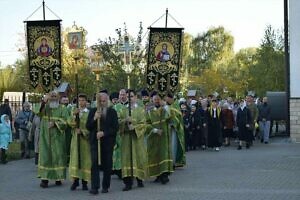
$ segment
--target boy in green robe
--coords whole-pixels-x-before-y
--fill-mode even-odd
[[[71,116],[68,121],[72,129],[72,136],[70,154],[69,174],[73,181],[70,189],[75,190],[79,185],[79,179],[82,179],[82,190],[88,190],[87,184],[91,177],[91,157],[89,139],[89,133],[86,128],[86,124],[89,111],[86,107],[87,101],[87,96],[84,94],[78,94],[78,100],[79,108],[73,108]],[[76,115],[79,115],[79,124],[76,124]]]
[[[114,146],[113,157],[113,174],[116,174],[121,180],[122,176],[122,172],[121,153],[121,140],[120,133],[119,130],[116,136],[116,142]],[[128,104],[128,100],[126,91],[125,89],[121,89],[118,94],[118,101],[117,103],[113,105],[113,107],[116,111],[118,115],[118,119],[120,120],[120,113],[122,109],[126,108]]]
[[[144,187],[143,181],[146,177],[146,150],[144,140],[144,134],[146,129],[145,118],[145,114],[144,107],[138,105],[136,93],[132,89],[130,92],[130,112],[128,106],[123,108],[120,112],[120,118],[119,122],[120,130],[121,142],[122,140],[121,147],[122,175],[123,181],[125,185],[122,191],[127,191],[132,189],[133,181],[133,177],[137,178],[138,187]]]

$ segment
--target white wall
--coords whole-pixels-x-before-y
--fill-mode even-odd
[[[290,87],[291,97],[293,98],[297,97],[298,99],[300,96],[300,1],[298,0],[289,0],[289,21],[290,51]]]

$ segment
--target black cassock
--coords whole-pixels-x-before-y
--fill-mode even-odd
[[[246,127],[246,124],[248,124],[250,125],[252,121],[252,118],[250,110],[246,107],[242,110],[241,108],[238,109],[237,114],[237,120],[238,134],[239,140],[249,142],[251,142],[253,137],[252,132],[253,131]]]
[[[213,108],[209,108],[207,111],[206,115],[207,117],[208,135],[207,137],[208,147],[220,147],[221,145],[221,112],[220,108],[217,108],[214,112]]]
[[[116,138],[116,134],[118,130],[118,119],[116,111],[111,107],[109,107],[105,118],[101,117],[100,124],[100,130],[104,132],[104,136],[100,139],[101,143],[101,167],[103,171],[103,175],[102,186],[103,189],[109,189],[110,187],[111,176],[112,166],[113,161],[112,160],[113,150],[115,143]],[[86,128],[89,130],[90,134],[91,156],[92,160],[91,177],[91,190],[98,190],[100,187],[99,166],[98,165],[98,143],[96,135],[97,133],[97,121],[94,120],[94,115],[97,109],[95,108],[90,110],[87,121]]]

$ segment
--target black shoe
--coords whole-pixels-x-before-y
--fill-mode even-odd
[[[265,143],[264,141],[264,144],[268,144],[267,140]]]
[[[121,190],[124,191],[128,191],[132,189],[132,186],[128,185],[127,185]]]
[[[248,142],[246,145],[246,149],[249,149],[250,148],[250,144]]]
[[[164,184],[165,184],[169,182],[169,178],[166,176],[162,176],[161,179],[161,183]]]
[[[55,185],[60,186],[62,185],[62,182],[60,181],[55,181]]]
[[[76,181],[75,179],[70,188],[71,191],[72,189],[72,191],[77,190],[75,189],[79,186],[79,182],[77,178]]]
[[[87,181],[82,180],[82,190],[88,190]]]
[[[161,177],[159,176],[158,175],[154,181],[156,183],[160,182]]]
[[[260,142],[263,143],[263,139],[261,139]]]
[[[108,189],[103,188],[101,191],[101,193],[108,193]]]
[[[242,148],[242,146],[240,144],[237,149],[237,150],[241,150]]]
[[[99,193],[97,189],[92,189],[88,192],[91,194],[95,195]]]
[[[144,187],[143,181],[142,180],[138,180],[137,182],[137,186],[140,187]]]
[[[45,188],[49,187],[48,186],[48,180],[42,180],[40,184],[40,187]]]
[[[26,154],[25,159],[30,159],[30,157],[31,156],[27,155]]]
[[[5,159],[1,160],[2,165],[3,164],[6,164],[8,161]]]
[[[117,175],[119,179],[122,179],[122,171],[120,170],[116,170],[115,174]]]

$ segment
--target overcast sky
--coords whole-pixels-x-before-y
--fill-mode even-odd
[[[267,25],[271,25],[276,29],[283,29],[283,0],[149,0],[60,0],[45,0],[46,5],[58,16],[53,15],[46,7],[46,19],[56,19],[61,18],[63,28],[72,26],[74,20],[78,26],[83,26],[88,32],[87,39],[88,45],[95,44],[99,38],[103,39],[109,36],[117,37],[114,30],[119,27],[123,28],[123,23],[126,22],[129,33],[134,36],[138,33],[139,21],[143,22],[144,30],[144,34],[147,30],[148,25],[149,26],[165,13],[167,7],[169,10],[169,14],[179,22],[180,26],[169,16],[168,27],[184,27],[184,31],[189,33],[195,36],[199,33],[205,32],[212,27],[222,26],[234,36],[234,49],[237,51],[242,48],[259,46]],[[42,5],[42,0],[0,0],[0,61],[2,65],[13,64],[17,58],[22,58],[22,56],[17,50],[21,43],[25,44],[24,38],[24,20],[43,20],[41,7],[35,14],[28,18],[38,7]],[[159,27],[164,26],[165,17],[153,25],[153,27]]]

